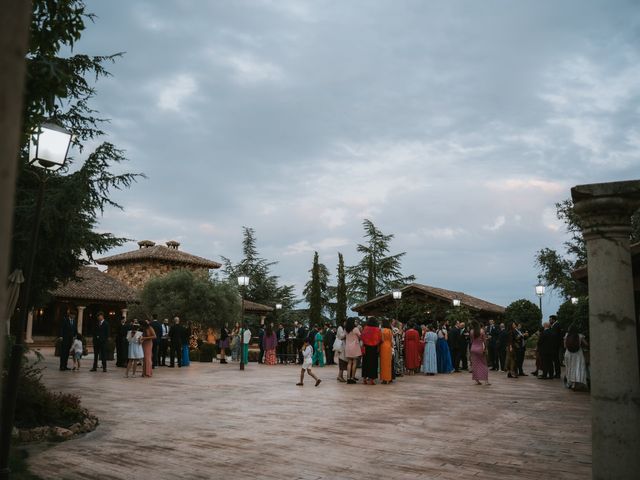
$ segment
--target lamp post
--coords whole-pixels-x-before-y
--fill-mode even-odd
[[[24,349],[24,341],[23,334],[27,320],[30,303],[30,295],[38,238],[47,172],[55,172],[65,165],[72,138],[72,134],[55,123],[44,123],[31,135],[29,150],[29,165],[44,170],[44,175],[33,169],[28,170],[38,178],[39,184],[25,273],[25,281],[21,296],[18,327],[9,363],[6,384],[6,395],[2,404],[2,421],[0,433],[0,479],[9,478],[9,470],[8,463],[10,448],[11,435],[13,428],[21,362]]]
[[[396,320],[400,321],[399,320],[399,306],[402,296],[402,291],[397,289],[392,291],[392,295],[396,305]]]
[[[542,284],[542,280],[541,277],[538,277],[538,283],[535,287],[535,292],[539,299],[539,305],[541,316],[541,323],[544,319],[542,309],[542,298],[545,294],[545,290],[546,290],[545,286]]]
[[[244,340],[244,290],[249,284],[249,276],[243,275],[237,278],[241,296],[241,317],[240,321],[241,333],[241,347],[240,366],[240,370],[245,370],[244,359],[244,347],[245,349]]]

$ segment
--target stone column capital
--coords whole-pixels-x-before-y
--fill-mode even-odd
[[[628,237],[631,232],[630,218],[640,206],[640,180],[604,183],[574,186],[571,190],[575,213],[579,216],[581,226],[585,239],[593,235],[598,236],[617,236]]]
[[[84,310],[85,308],[86,310],[86,306],[78,305],[76,308],[80,311]]]

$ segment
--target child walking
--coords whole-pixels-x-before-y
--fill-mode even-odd
[[[306,370],[310,377],[316,380],[315,384],[316,388],[321,382],[321,378],[320,380],[312,371],[313,357],[313,349],[307,340],[305,340],[302,347],[303,361],[300,377],[300,382],[295,385],[299,386],[303,386],[304,375]]]
[[[80,371],[80,362],[83,352],[82,334],[77,334],[71,346],[70,353],[72,357],[74,366],[72,370],[75,371]]]

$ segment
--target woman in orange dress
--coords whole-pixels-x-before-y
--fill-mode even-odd
[[[382,342],[380,346],[380,377],[383,384],[391,383],[392,379],[392,361],[393,339],[393,334],[390,323],[388,319],[384,319],[382,322]]]
[[[152,354],[153,340],[157,338],[154,330],[147,319],[143,324],[143,335],[140,340],[141,340],[144,357],[143,364],[143,377],[152,377],[152,369],[153,365],[152,360]]]

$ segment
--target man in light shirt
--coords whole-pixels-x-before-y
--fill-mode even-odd
[[[249,328],[245,328],[243,331],[242,354],[243,355],[242,360],[245,365],[249,364],[248,363],[248,358],[249,344],[251,340],[252,334]]]

